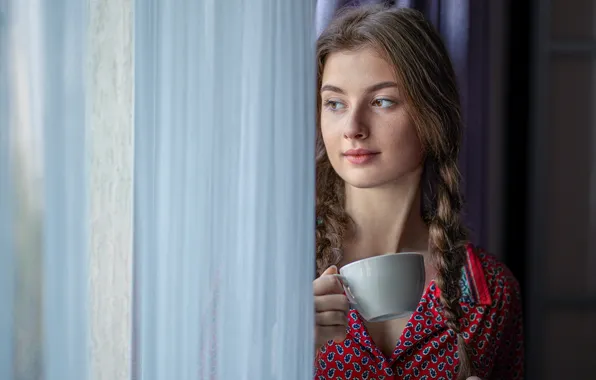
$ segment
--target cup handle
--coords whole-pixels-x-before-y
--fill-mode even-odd
[[[348,281],[345,276],[344,276],[340,274],[334,274],[332,275],[339,279],[345,291],[347,297],[350,304],[355,305],[357,304],[350,288]]]

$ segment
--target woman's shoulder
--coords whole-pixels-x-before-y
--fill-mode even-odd
[[[491,364],[484,367],[485,373],[491,373],[491,378],[508,379],[516,379],[523,378],[523,324],[521,294],[519,282],[507,266],[496,256],[487,252],[481,248],[468,245],[468,265],[475,265],[475,273],[484,277],[485,295],[484,303],[470,309],[483,316],[475,320],[482,320],[482,324],[469,323],[470,326],[475,325],[477,329],[475,334],[469,329],[474,337],[470,339],[474,348],[471,352],[477,352],[480,356],[473,356],[472,360],[478,362],[482,355],[488,355],[492,352]]]
[[[485,304],[494,304],[500,300],[507,299],[510,301],[519,302],[520,298],[520,286],[518,281],[508,267],[496,256],[480,247],[468,243],[467,248],[467,256],[466,271],[469,276],[469,280],[475,288],[479,298],[483,300]]]

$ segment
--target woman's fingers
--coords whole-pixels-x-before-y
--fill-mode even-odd
[[[331,266],[318,278],[313,281],[314,302],[315,310],[315,347],[319,347],[331,340],[337,342],[341,342],[346,338],[348,323],[348,319],[347,314],[350,308],[348,300],[344,293],[342,285],[338,278],[333,275],[337,273],[337,267]]]
[[[315,280],[313,284],[313,289],[315,297],[316,296],[330,294],[343,294],[343,287],[340,282],[338,278],[332,275],[323,275]]]
[[[318,341],[316,343],[319,347],[323,345],[331,339],[337,343],[343,341],[346,337],[347,331],[345,326],[325,326],[315,325],[315,336],[318,337]]]
[[[348,319],[345,313],[341,311],[325,311],[323,312],[316,313],[315,320],[316,325],[325,326],[343,326],[344,330],[348,325]]]
[[[329,295],[314,296],[315,306],[315,312],[334,311],[338,311],[346,313],[348,312],[350,308],[348,298],[343,294],[327,294]]]

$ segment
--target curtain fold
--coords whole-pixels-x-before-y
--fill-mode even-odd
[[[0,378],[7,379],[81,380],[87,378],[88,343],[87,324],[87,308],[88,257],[87,252],[88,222],[87,217],[85,65],[86,9],[79,0],[57,0],[50,4],[37,0],[10,0],[2,4],[1,34],[0,113],[0,213],[1,217],[0,258],[0,293],[4,302],[0,312]]]
[[[88,375],[88,281],[89,266],[88,243],[88,183],[86,91],[86,54],[87,14],[86,3],[78,0],[62,0],[39,3],[43,34],[42,47],[43,80],[40,90],[43,95],[43,124],[42,141],[44,179],[43,216],[43,298],[44,322],[43,326],[44,342],[44,371],[46,380],[85,379]]]
[[[314,90],[314,2],[188,0],[176,2],[154,0],[136,4],[135,11],[135,332],[135,369],[137,379],[305,379],[312,376],[312,331],[313,327],[312,272],[314,257]]]
[[[11,165],[11,146],[10,142],[12,134],[10,127],[9,89],[8,56],[8,14],[7,3],[1,0],[0,5],[0,299],[4,302],[0,310],[0,378],[9,380],[14,372],[13,362],[14,358],[13,346],[14,338],[14,310],[15,268],[13,214],[14,192]]]

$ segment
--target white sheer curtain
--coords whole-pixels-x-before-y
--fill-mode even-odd
[[[135,367],[137,378],[145,380],[227,379],[308,379],[312,377],[313,352],[312,335],[313,320],[311,284],[314,272],[314,1],[204,0],[168,1],[137,1],[135,12],[135,280],[136,309],[135,320]]]
[[[84,73],[84,47],[86,21],[84,3],[76,0],[10,0],[2,2],[0,49],[0,279],[0,379],[82,380],[87,378],[87,261],[86,164]]]
[[[11,177],[10,150],[9,106],[8,99],[9,92],[8,85],[8,41],[7,4],[6,0],[0,0],[0,299],[3,305],[0,309],[0,378],[10,379],[13,372],[14,313],[15,267],[13,228],[13,212],[14,194],[13,181]]]

